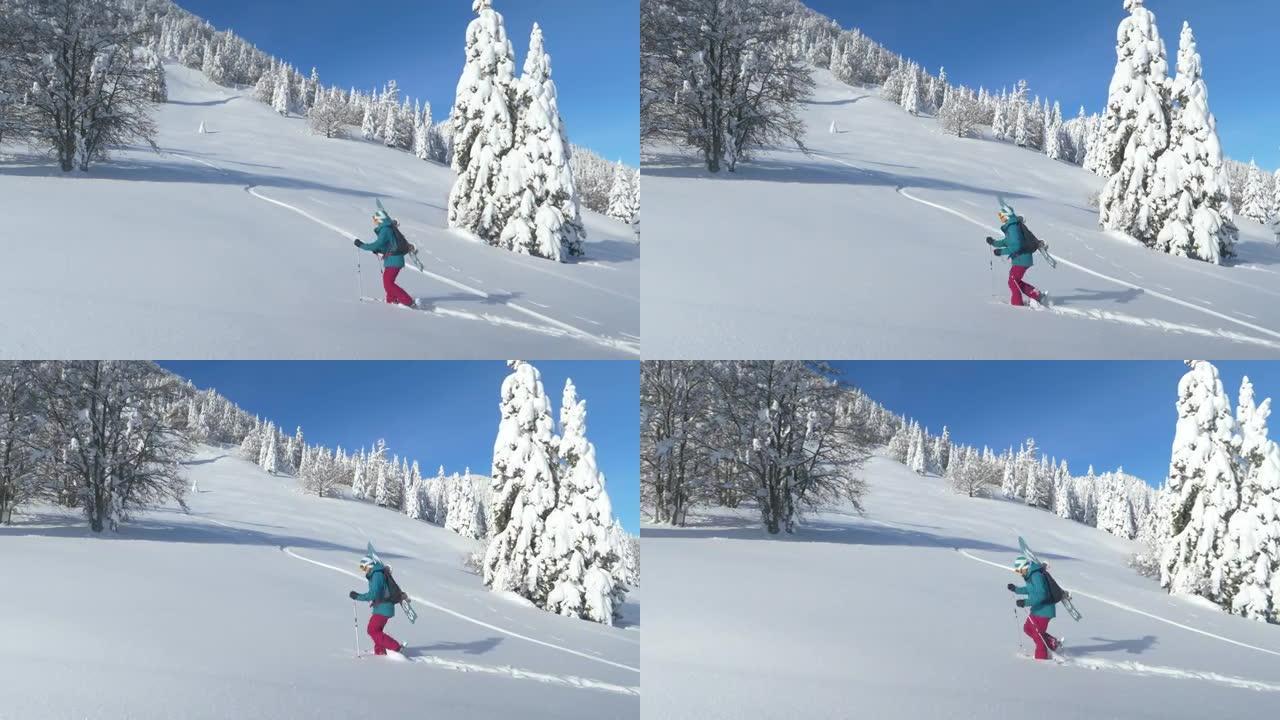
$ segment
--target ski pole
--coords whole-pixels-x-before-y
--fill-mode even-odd
[[[355,248],[357,255],[357,299],[361,299],[363,296],[363,286],[362,282],[360,248]]]
[[[358,613],[355,600],[352,601],[353,613],[353,627],[355,639],[356,657],[361,655],[361,649],[359,640]]]

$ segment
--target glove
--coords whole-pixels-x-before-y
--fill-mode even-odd
[[[986,237],[985,240],[987,245],[994,245],[995,240],[991,237]]]
[[[993,255],[999,257],[1001,254],[999,250],[1000,249],[996,249],[994,250],[993,251]]]
[[[362,241],[358,239],[354,239],[354,243],[355,247],[359,248],[363,248],[363,244],[364,245]]]
[[[350,591],[349,594],[349,598],[353,600],[357,600],[358,593],[355,591]]]
[[[1018,599],[1016,602],[1016,606],[1019,607],[1025,607],[1026,603],[1026,599]]]
[[[1012,583],[1010,583],[1006,586],[1008,590],[1012,592],[1015,591],[1015,585]]]

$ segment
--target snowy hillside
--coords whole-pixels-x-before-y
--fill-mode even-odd
[[[308,134],[302,117],[282,118],[244,91],[213,85],[196,70],[168,64],[169,101],[157,110],[159,155],[144,149],[117,152],[114,161],[65,176],[45,159],[26,158],[18,147],[6,146],[0,154],[15,156],[0,165],[0,226],[8,239],[0,266],[0,355],[11,357],[204,357],[343,358],[636,357],[639,345],[639,249],[628,226],[588,211],[586,259],[566,265],[496,250],[447,230],[445,205],[454,177],[449,168],[362,140],[329,140]],[[427,272],[404,271],[399,283],[431,309],[425,313],[383,305],[379,259],[351,247],[354,235],[370,241],[375,198],[381,198],[419,250]]]
[[[187,467],[200,492],[189,495],[190,515],[176,509],[147,512],[119,532],[90,538],[81,518],[64,518],[47,509],[0,529],[0,570],[10,579],[0,604],[5,642],[0,645],[0,673],[6,688],[0,718],[280,718],[469,717],[625,718],[639,715],[639,596],[623,610],[633,624],[615,628],[551,615],[486,591],[461,565],[471,542],[443,529],[362,503],[300,495],[291,480],[269,476],[227,450],[203,447]],[[411,649],[411,663],[356,656],[350,589],[366,590],[355,564],[370,537],[412,597],[419,619],[411,626],[399,610],[386,630]],[[359,603],[359,639],[365,654],[370,651],[367,605]]]
[[[933,118],[910,116],[869,89],[846,86],[825,70],[815,70],[816,90],[802,110],[810,155],[794,149],[768,150],[733,174],[711,177],[697,161],[652,149],[643,169],[651,230],[650,263],[667,271],[647,275],[643,284],[646,349],[653,357],[827,357],[1070,358],[1074,357],[1163,358],[1178,356],[1271,357],[1280,355],[1280,254],[1272,233],[1242,218],[1238,262],[1222,267],[1161,255],[1097,228],[1097,211],[1088,205],[1104,181],[1077,167],[1004,143],[943,135]],[[1005,196],[1060,261],[1055,271],[1038,258],[1026,280],[1050,293],[1054,307],[1038,311],[1010,307],[1006,260],[993,258],[983,238],[997,233],[997,195]]]
[[[1262,717],[1273,712],[1280,694],[1280,628],[1234,617],[1192,599],[1172,596],[1125,566],[1138,545],[1019,503],[961,497],[947,490],[939,477],[919,477],[897,462],[874,456],[862,470],[869,483],[865,518],[850,510],[818,513],[793,537],[767,537],[752,510],[719,510],[686,528],[647,526],[643,529],[651,601],[643,650],[646,718],[919,718],[1159,718]],[[1018,551],[1017,537],[1023,534],[1073,596],[1084,620],[1075,623],[1062,611],[1048,630],[1066,638],[1064,664],[1029,660],[1030,644],[1005,584],[1017,579],[1007,568]]]

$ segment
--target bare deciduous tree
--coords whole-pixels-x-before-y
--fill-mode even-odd
[[[711,173],[726,167],[732,173],[738,163],[766,144],[787,141],[803,146],[804,125],[798,114],[799,104],[814,88],[809,68],[791,41],[787,18],[796,6],[783,0],[641,0],[641,139],[674,141],[698,149]]]
[[[150,117],[154,74],[147,65],[144,48],[152,32],[145,19],[118,0],[9,0],[0,6],[0,16],[4,16],[5,54],[14,75],[13,82],[26,90],[25,114],[31,137],[46,144],[56,155],[63,170],[87,170],[92,162],[106,157],[107,148],[139,140],[154,148],[155,126]]]
[[[39,447],[49,450],[39,472],[50,484],[67,486],[70,479],[76,489],[78,502],[94,532],[112,529],[131,511],[170,499],[184,508],[188,484],[181,474],[181,462],[192,451],[187,437],[166,421],[166,409],[182,396],[182,382],[152,363],[127,361],[44,362],[34,366],[28,377],[37,397],[40,426],[34,437]]]

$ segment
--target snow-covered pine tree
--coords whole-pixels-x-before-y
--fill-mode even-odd
[[[904,83],[903,92],[899,102],[905,111],[912,115],[918,115],[920,111],[921,92],[918,82],[918,73],[911,67],[907,72],[907,76]]]
[[[543,389],[540,374],[533,366],[521,361],[510,361],[511,374],[502,383],[500,408],[501,418],[495,443],[491,476],[492,501],[487,524],[492,535],[484,557],[483,577],[485,585],[495,590],[514,592],[545,608],[554,578],[540,577],[538,560],[543,544],[552,540],[546,532],[545,520],[557,504],[557,483],[551,405]]]
[[[1004,497],[1012,499],[1019,497],[1019,488],[1017,467],[1011,448],[1005,452],[1001,481],[1001,492]]]
[[[275,111],[283,116],[287,116],[291,102],[290,89],[290,70],[288,66],[282,65],[279,69],[279,71],[275,78],[275,83],[272,96],[272,106]]]
[[[927,447],[925,442],[923,429],[917,427],[912,437],[910,453],[908,461],[908,467],[915,473],[922,475],[926,474],[929,465],[928,458]]]
[[[1180,39],[1176,76],[1171,85],[1170,142],[1167,150],[1158,160],[1158,185],[1163,223],[1154,246],[1165,253],[1219,264],[1222,258],[1233,256],[1238,233],[1230,203],[1229,189],[1222,174],[1222,154],[1216,130],[1216,121],[1207,104],[1207,91],[1202,74],[1201,61],[1190,25],[1184,22]]]
[[[1160,536],[1162,540],[1160,561],[1161,585],[1174,593],[1199,595],[1225,607],[1232,599],[1223,592],[1225,564],[1224,553],[1230,515],[1237,509],[1240,490],[1236,458],[1240,450],[1241,437],[1216,368],[1206,361],[1188,361],[1189,370],[1179,382],[1177,406],[1178,414],[1169,473],[1162,496]]]
[[[1068,470],[1067,461],[1063,459],[1054,476],[1054,493],[1053,512],[1059,517],[1066,519],[1072,519],[1074,514],[1074,491],[1072,478]]]
[[[559,112],[556,86],[552,79],[551,58],[545,51],[541,27],[534,23],[522,76],[514,86],[515,100],[514,132],[511,150],[502,161],[503,180],[498,187],[499,207],[507,211],[508,219],[500,237],[500,244],[516,252],[559,261],[582,254],[585,235],[576,185],[570,161],[571,151]]]
[[[1223,582],[1223,592],[1231,601],[1226,607],[1230,612],[1261,621],[1280,622],[1280,448],[1268,436],[1267,422],[1270,412],[1270,398],[1255,406],[1252,383],[1245,376],[1240,388],[1236,418],[1242,436],[1238,473],[1241,482],[1239,508],[1228,521],[1225,556],[1227,560]]]
[[[945,473],[949,466],[951,458],[952,446],[948,427],[944,425],[942,434],[936,438],[933,454],[932,454],[940,473]],[[945,70],[943,70],[943,77],[945,80]]]
[[[1164,44],[1159,36],[1154,15],[1144,7],[1144,0],[1125,0],[1124,8],[1131,14],[1120,23],[1117,42],[1117,62],[1103,119],[1104,132],[1098,161],[1105,172],[1099,173],[1108,179],[1099,199],[1100,223],[1104,228],[1128,234],[1148,246],[1155,245],[1162,222],[1158,200],[1159,178],[1157,163],[1169,144],[1169,95],[1168,68]]]
[[[466,37],[466,62],[457,86],[456,98],[450,126],[455,148],[452,165],[457,178],[450,194],[448,220],[450,226],[472,233],[491,245],[501,245],[500,238],[507,222],[498,205],[499,184],[505,180],[501,163],[512,147],[514,136],[514,116],[511,105],[514,99],[514,54],[503,24],[503,17],[491,8],[491,0],[473,0],[473,9],[478,15],[468,26]]]
[[[277,433],[274,424],[269,422],[266,429],[265,436],[260,464],[261,469],[268,473],[273,475],[278,473],[280,468],[280,462],[279,449],[277,443]]]
[[[394,469],[394,465],[390,466],[385,460],[376,464],[375,475],[375,482],[373,490],[373,499],[375,504],[384,507],[388,505],[390,496],[389,493],[389,484],[395,480],[392,476]]]
[[[429,160],[428,126],[425,122],[421,110],[420,105],[415,105],[413,117],[414,122],[413,141],[413,152],[416,157],[421,160]]]
[[[1007,104],[1003,96],[996,100],[994,113],[992,123],[992,132],[995,139],[1000,140],[1007,140],[1009,135],[1009,130],[1007,122]]]
[[[383,94],[382,105],[380,111],[382,119],[382,130],[381,137],[384,145],[388,147],[399,147],[402,143],[401,131],[402,127],[399,121],[399,89],[395,80],[390,80]]]
[[[562,399],[560,421],[562,433],[558,445],[561,461],[556,506],[547,516],[545,526],[549,537],[539,556],[539,574],[550,579],[553,585],[544,608],[551,612],[612,625],[616,605],[620,605],[625,595],[625,587],[616,587],[615,567],[618,561],[617,552],[610,542],[610,529],[613,520],[611,503],[605,488],[605,478],[596,465],[594,447],[586,437],[586,402],[578,399],[572,380],[567,380]]]
[[[1246,217],[1257,222],[1266,222],[1271,216],[1270,208],[1271,199],[1267,190],[1264,173],[1258,168],[1255,161],[1251,160],[1243,194],[1240,212]]]
[[[479,506],[475,493],[475,486],[468,467],[466,473],[460,477],[455,474],[449,485],[447,518],[445,528],[470,539],[483,537],[483,524],[479,516]]]
[[[1062,128],[1060,105],[1055,102],[1054,108],[1055,112],[1049,116],[1044,132],[1045,136],[1044,147],[1046,156],[1054,160],[1063,159],[1064,151],[1061,134]]]
[[[609,196],[608,215],[624,222],[631,222],[634,212],[631,203],[630,173],[619,160],[615,168],[612,185]]]
[[[367,99],[364,102],[363,118],[361,124],[361,134],[363,138],[367,140],[374,139],[377,127],[374,111],[374,104]]]

